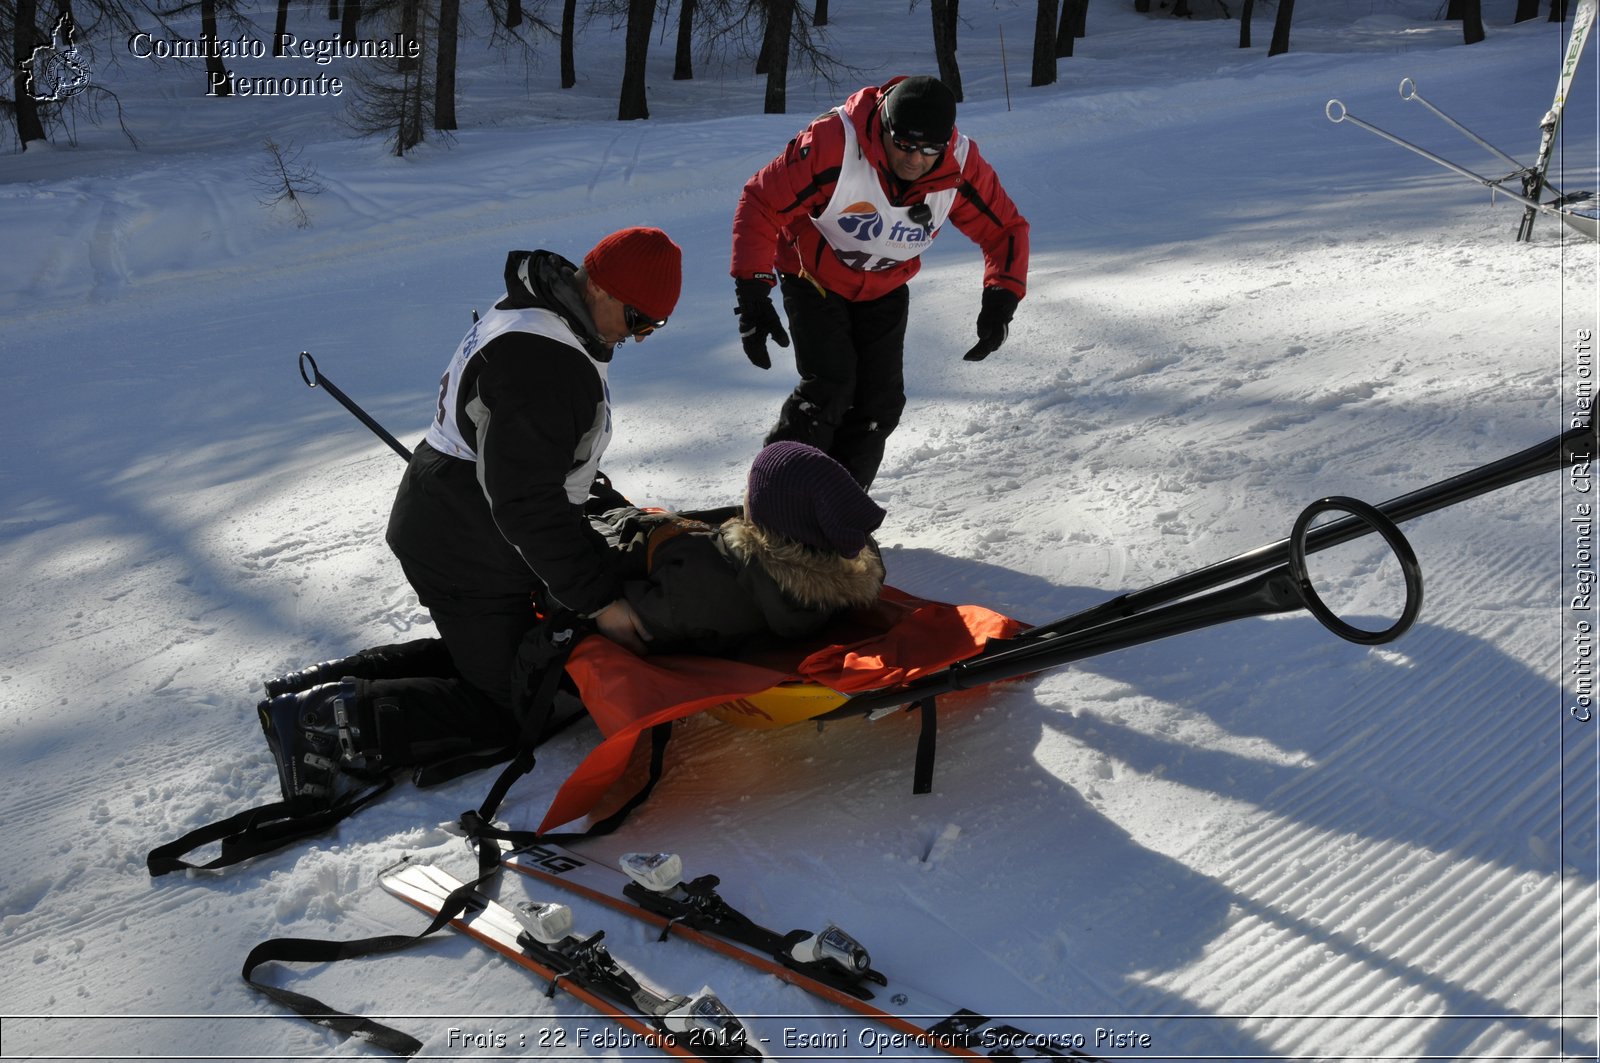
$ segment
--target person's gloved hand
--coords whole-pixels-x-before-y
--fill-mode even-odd
[[[791,341],[771,300],[772,286],[762,279],[745,278],[735,280],[737,305],[734,311],[737,315],[743,349],[750,362],[759,368],[768,369],[772,366],[765,342],[770,335],[781,347],[788,347]]]
[[[1018,296],[1008,290],[997,287],[986,287],[983,292],[980,312],[976,324],[977,342],[964,354],[964,361],[981,361],[1000,347],[1007,337],[1009,325],[1019,302]]]

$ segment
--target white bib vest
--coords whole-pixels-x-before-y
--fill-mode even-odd
[[[600,379],[603,397],[593,428],[580,440],[573,467],[565,481],[566,496],[574,505],[583,505],[613,433],[608,376],[609,363],[593,359],[567,323],[557,313],[537,307],[509,310],[492,309],[475,322],[454,353],[440,382],[436,418],[424,438],[433,449],[462,460],[476,461],[477,453],[469,446],[458,425],[456,414],[461,376],[473,356],[497,337],[510,332],[524,332],[552,339],[577,350],[587,358]]]
[[[839,259],[850,268],[865,271],[888,269],[918,256],[926,249],[948,217],[955,200],[956,190],[952,188],[926,194],[922,203],[931,212],[924,225],[911,219],[911,211],[917,207],[892,206],[879,176],[861,148],[853,124],[840,107],[835,109],[843,127],[845,143],[841,168],[832,196],[823,212],[811,220]],[[948,150],[952,151],[959,167],[964,168],[969,146],[968,138],[958,134]]]

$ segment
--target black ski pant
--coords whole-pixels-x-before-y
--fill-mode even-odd
[[[430,611],[443,648],[443,667],[437,649],[429,656],[418,656],[414,671],[391,670],[369,684],[365,703],[379,706],[378,728],[386,762],[417,763],[462,750],[515,744],[522,732],[520,714],[528,707],[539,676],[529,674],[530,645],[539,620],[533,598],[543,594],[543,585],[499,533],[487,510],[473,463],[441,454],[419,442],[395,497],[387,539],[421,605]],[[410,748],[404,762],[394,759]]]
[[[462,677],[445,638],[427,638],[399,644],[365,649],[343,662],[342,674],[362,680],[357,721],[363,733],[363,752],[378,756],[387,768],[427,763],[471,752],[513,746],[519,734],[513,710],[496,702],[486,691]]]
[[[428,608],[441,638],[410,644],[419,648],[409,671],[378,677],[365,688],[366,702],[378,708],[377,727],[385,760],[392,764],[396,755],[408,749],[404,763],[418,763],[468,751],[515,745],[522,731],[521,715],[529,706],[540,675],[528,664],[538,629],[538,616],[528,595],[493,598],[450,599],[430,594],[413,582],[422,604]]]
[[[781,409],[777,423],[764,442],[795,441],[811,444],[839,461],[863,488],[869,488],[882,462],[887,439],[897,426],[905,404],[903,360],[909,301],[908,288],[904,285],[875,300],[853,301],[819,289],[806,278],[785,274],[780,281],[800,381]]]

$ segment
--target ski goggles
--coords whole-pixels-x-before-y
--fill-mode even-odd
[[[637,337],[644,337],[667,324],[667,319],[651,319],[629,304],[623,304],[623,310],[625,325],[630,335]]]

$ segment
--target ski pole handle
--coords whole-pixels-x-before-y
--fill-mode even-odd
[[[412,456],[411,452],[335,385],[321,374],[314,359],[308,352],[302,351],[299,356],[299,370],[303,380],[311,388],[321,387],[326,391],[386,443],[404,460],[409,462]]]

